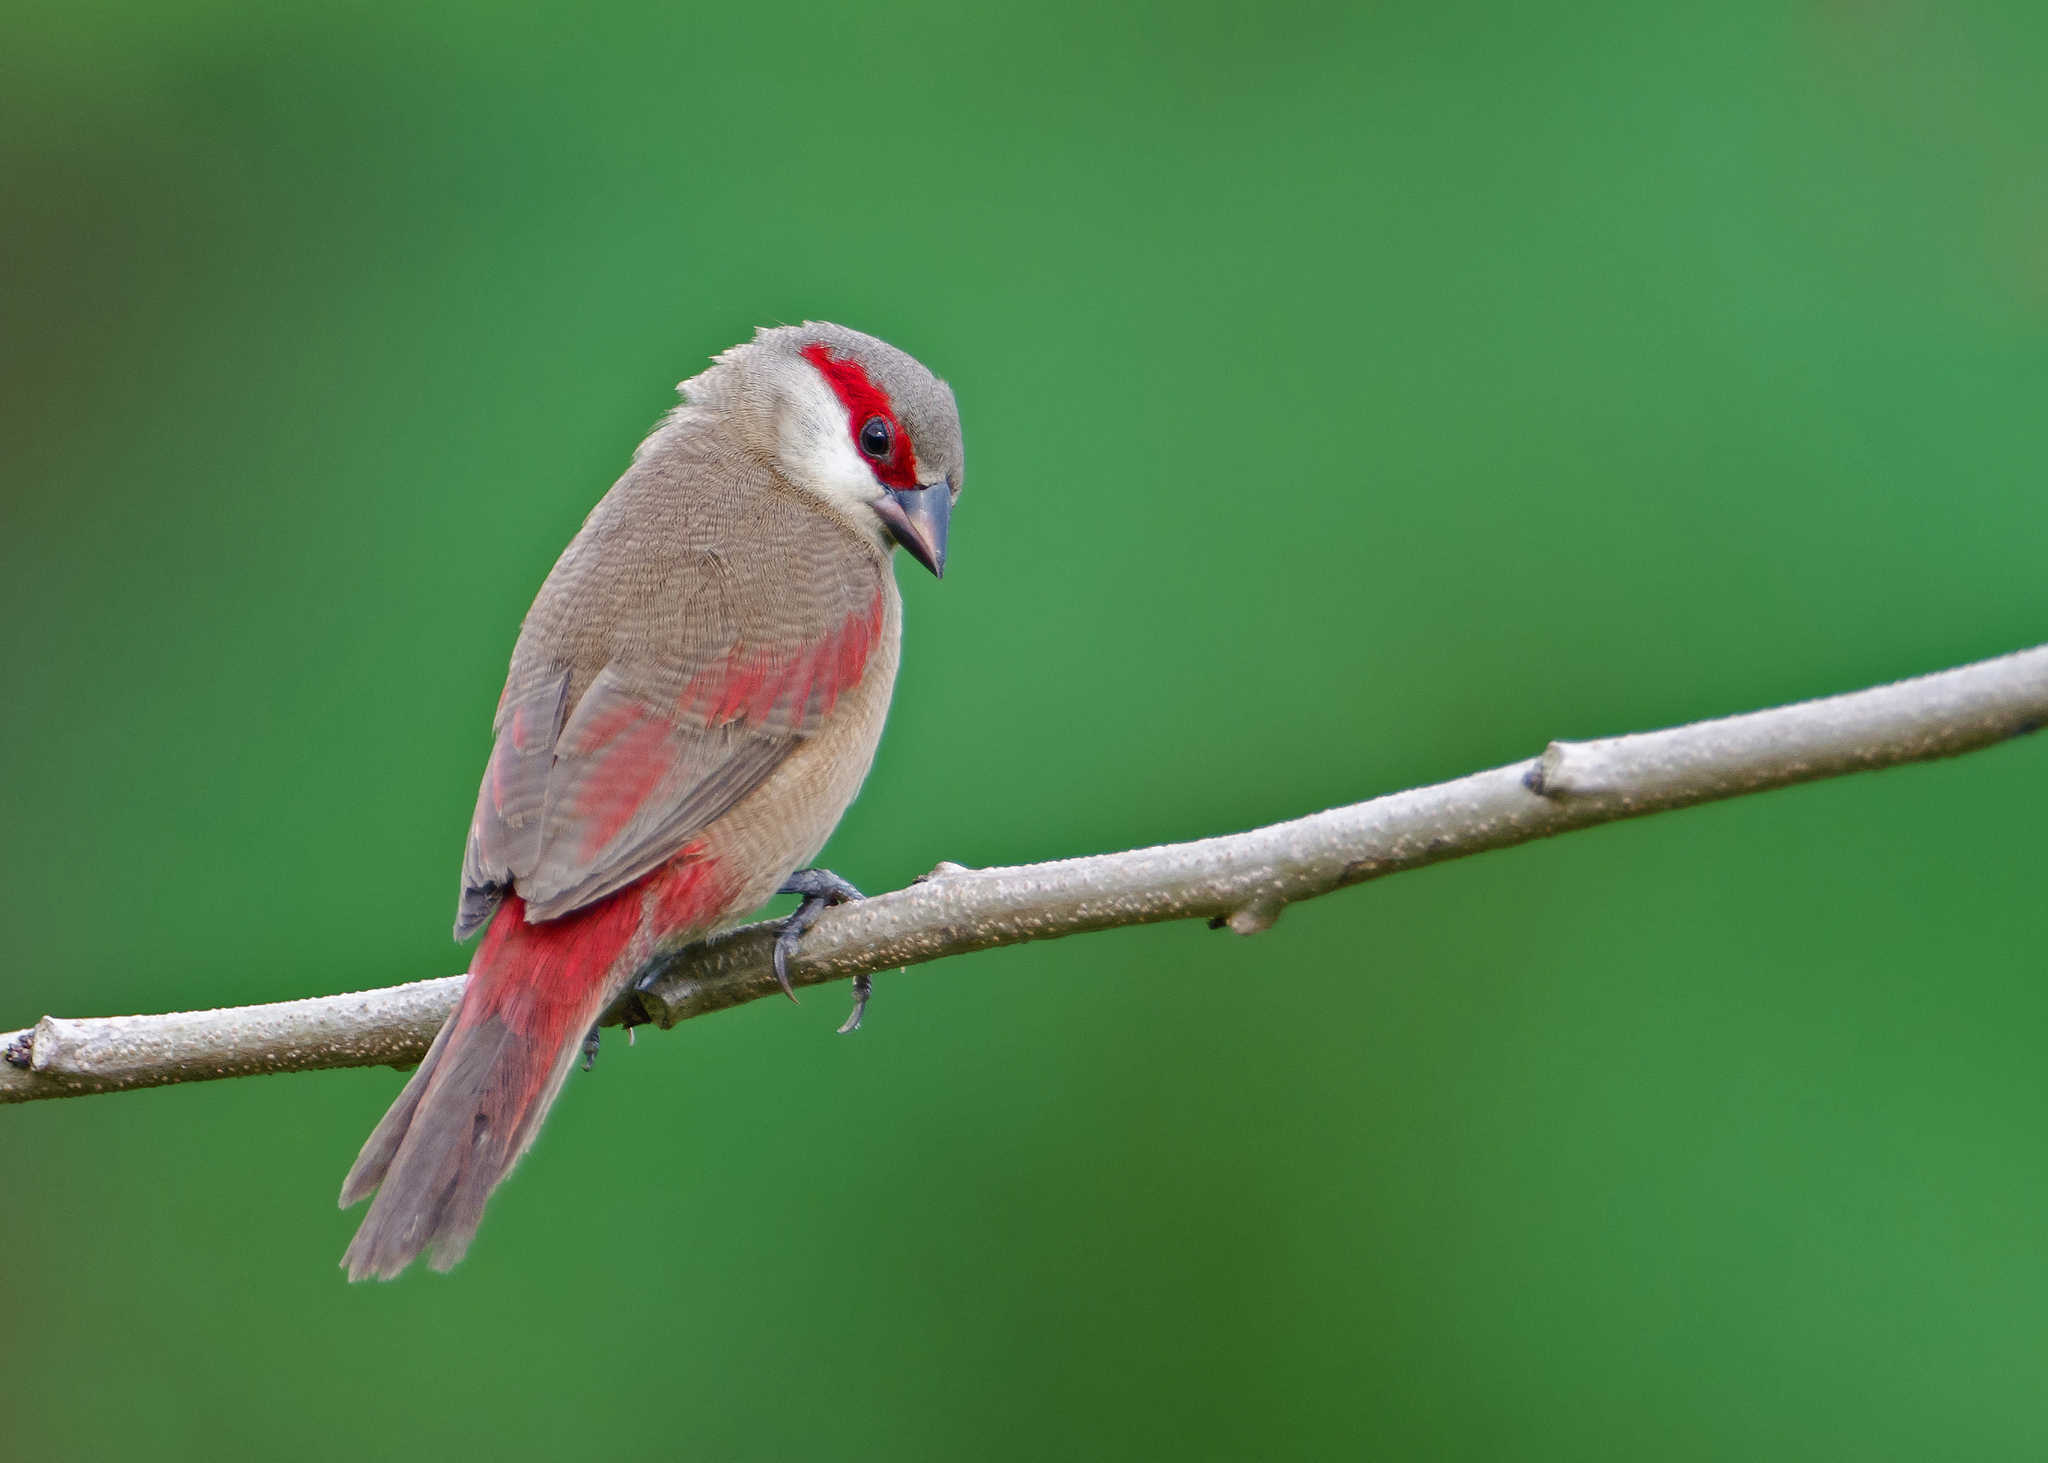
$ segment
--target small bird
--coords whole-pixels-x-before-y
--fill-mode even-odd
[[[483,931],[461,1002],[348,1173],[340,1205],[376,1195],[342,1261],[351,1279],[394,1277],[427,1248],[437,1271],[454,1266],[472,1241],[489,1195],[533,1141],[581,1049],[594,1056],[596,1023],[653,952],[724,929],[780,891],[806,896],[776,942],[776,972],[788,992],[787,958],[822,908],[860,893],[813,862],[873,763],[898,666],[902,605],[890,564],[895,545],[942,576],[952,508],[963,483],[963,443],[952,390],[905,352],[837,324],[812,323],[761,330],[679,387],[684,400],[653,431],[561,556],[525,618],[513,655],[463,864],[456,939]]]

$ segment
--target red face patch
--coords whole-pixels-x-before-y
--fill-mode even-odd
[[[834,357],[825,345],[821,343],[806,346],[801,353],[822,374],[847,411],[849,434],[857,450],[883,484],[898,489],[918,488],[913,450],[909,436],[895,416],[887,394],[874,384],[858,361]],[[866,424],[878,418],[888,426],[889,451],[880,457],[867,450],[861,441]]]

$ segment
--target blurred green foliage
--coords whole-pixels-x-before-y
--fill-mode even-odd
[[[907,663],[878,767],[827,857],[872,890],[930,867],[1046,858],[1236,829],[1533,754],[1549,737],[1612,734],[1865,685],[2042,641],[2048,461],[2048,10],[1883,0],[1717,5],[608,6],[17,0],[0,26],[0,949],[0,1022],[286,998],[448,973],[457,862],[511,637],[545,569],[684,376],[760,324],[827,317],[884,335],[952,380],[971,461],[945,583],[907,571]],[[346,1288],[338,1181],[402,1078],[386,1070],[247,1081],[0,1112],[4,1451],[49,1460],[252,1457],[1998,1459],[2048,1452],[2048,998],[2042,972],[2048,742],[1717,806],[1443,867],[1299,908],[1257,941],[1168,926],[988,954],[882,979],[866,1031],[840,1040],[843,988],[622,1044],[572,1087],[456,1273]]]

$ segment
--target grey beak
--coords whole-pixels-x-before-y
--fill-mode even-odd
[[[885,497],[871,505],[894,539],[936,577],[943,578],[952,501],[949,483],[943,481],[914,489],[885,489]]]

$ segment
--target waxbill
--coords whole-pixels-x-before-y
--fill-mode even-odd
[[[877,747],[898,663],[902,607],[890,560],[899,545],[936,576],[943,572],[951,510],[963,482],[963,445],[952,391],[915,360],[880,340],[833,324],[767,328],[680,387],[684,399],[644,442],[546,578],[517,638],[463,864],[456,938],[483,931],[461,1002],[348,1173],[340,1204],[376,1195],[342,1261],[351,1279],[395,1277],[424,1249],[443,1271],[466,1252],[490,1194],[530,1144],[595,1024],[652,952],[729,927],[780,890],[807,896],[777,944],[778,968],[819,907],[858,892],[826,871],[808,869],[864,780]]]

